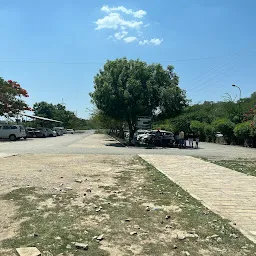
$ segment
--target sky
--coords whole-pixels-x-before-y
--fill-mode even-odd
[[[255,29],[256,21],[256,0],[150,0],[96,0],[92,1],[78,0],[0,0],[0,76],[7,80],[11,79],[17,81],[28,91],[30,96],[27,102],[31,107],[35,102],[44,101],[55,104],[62,103],[70,110],[76,112],[79,117],[88,118],[93,107],[90,101],[89,92],[93,92],[93,81],[94,77],[107,60],[125,57],[129,59],[140,59],[149,63],[160,63],[165,67],[170,64],[175,67],[175,71],[180,79],[179,87],[187,91],[187,97],[194,103],[223,100],[223,96],[227,93],[236,100],[240,91],[230,85],[235,84],[241,88],[243,97],[247,97],[256,90],[256,33]]]

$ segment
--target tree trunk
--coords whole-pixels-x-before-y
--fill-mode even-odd
[[[127,123],[128,123],[129,131],[129,142],[130,144],[134,136],[135,131],[135,127],[134,126],[130,120],[128,120]]]

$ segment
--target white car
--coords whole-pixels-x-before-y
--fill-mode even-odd
[[[161,145],[173,145],[174,141],[174,134],[171,132],[163,130],[152,130],[146,134],[141,138],[142,142],[152,144],[159,144],[159,141]]]
[[[26,139],[27,137],[26,131],[24,127],[21,125],[14,125],[4,124],[0,124],[0,138],[5,139],[10,139],[11,141],[20,140],[18,139],[22,138]]]
[[[74,130],[72,129],[67,129],[66,132],[68,134],[74,134]]]
[[[150,133],[150,132],[151,131],[147,130],[142,133],[138,135],[137,136],[137,140],[143,142],[144,138],[148,136]]]
[[[134,135],[134,136],[138,142],[140,140],[140,136],[141,137],[150,131],[147,130],[137,130]]]

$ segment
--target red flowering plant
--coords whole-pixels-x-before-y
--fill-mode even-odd
[[[29,97],[28,92],[20,86],[20,84],[14,81],[10,80],[6,81],[2,78],[0,76],[0,116],[8,116],[12,117],[19,114],[21,111],[26,110],[31,110],[22,98],[25,97]]]
[[[251,136],[256,136],[256,105],[253,106],[253,107],[249,109],[250,110],[246,112],[243,116],[244,117],[243,121],[245,122],[249,122],[250,127],[251,131]]]
[[[256,127],[255,118],[256,120],[256,105],[253,106],[253,107],[248,110],[250,111],[248,111],[243,115],[244,119],[244,121],[250,121],[252,127]]]

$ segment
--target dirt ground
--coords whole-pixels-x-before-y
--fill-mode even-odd
[[[224,220],[209,211],[185,192],[151,167],[146,165],[142,160],[131,156],[89,155],[42,155],[31,154],[8,157],[0,160],[0,255],[7,256],[15,255],[15,247],[35,246],[41,251],[43,256],[110,255],[192,255],[218,256],[223,255],[256,255],[255,246],[232,227]],[[84,252],[74,246],[74,242],[80,242],[88,244],[88,251]]]

